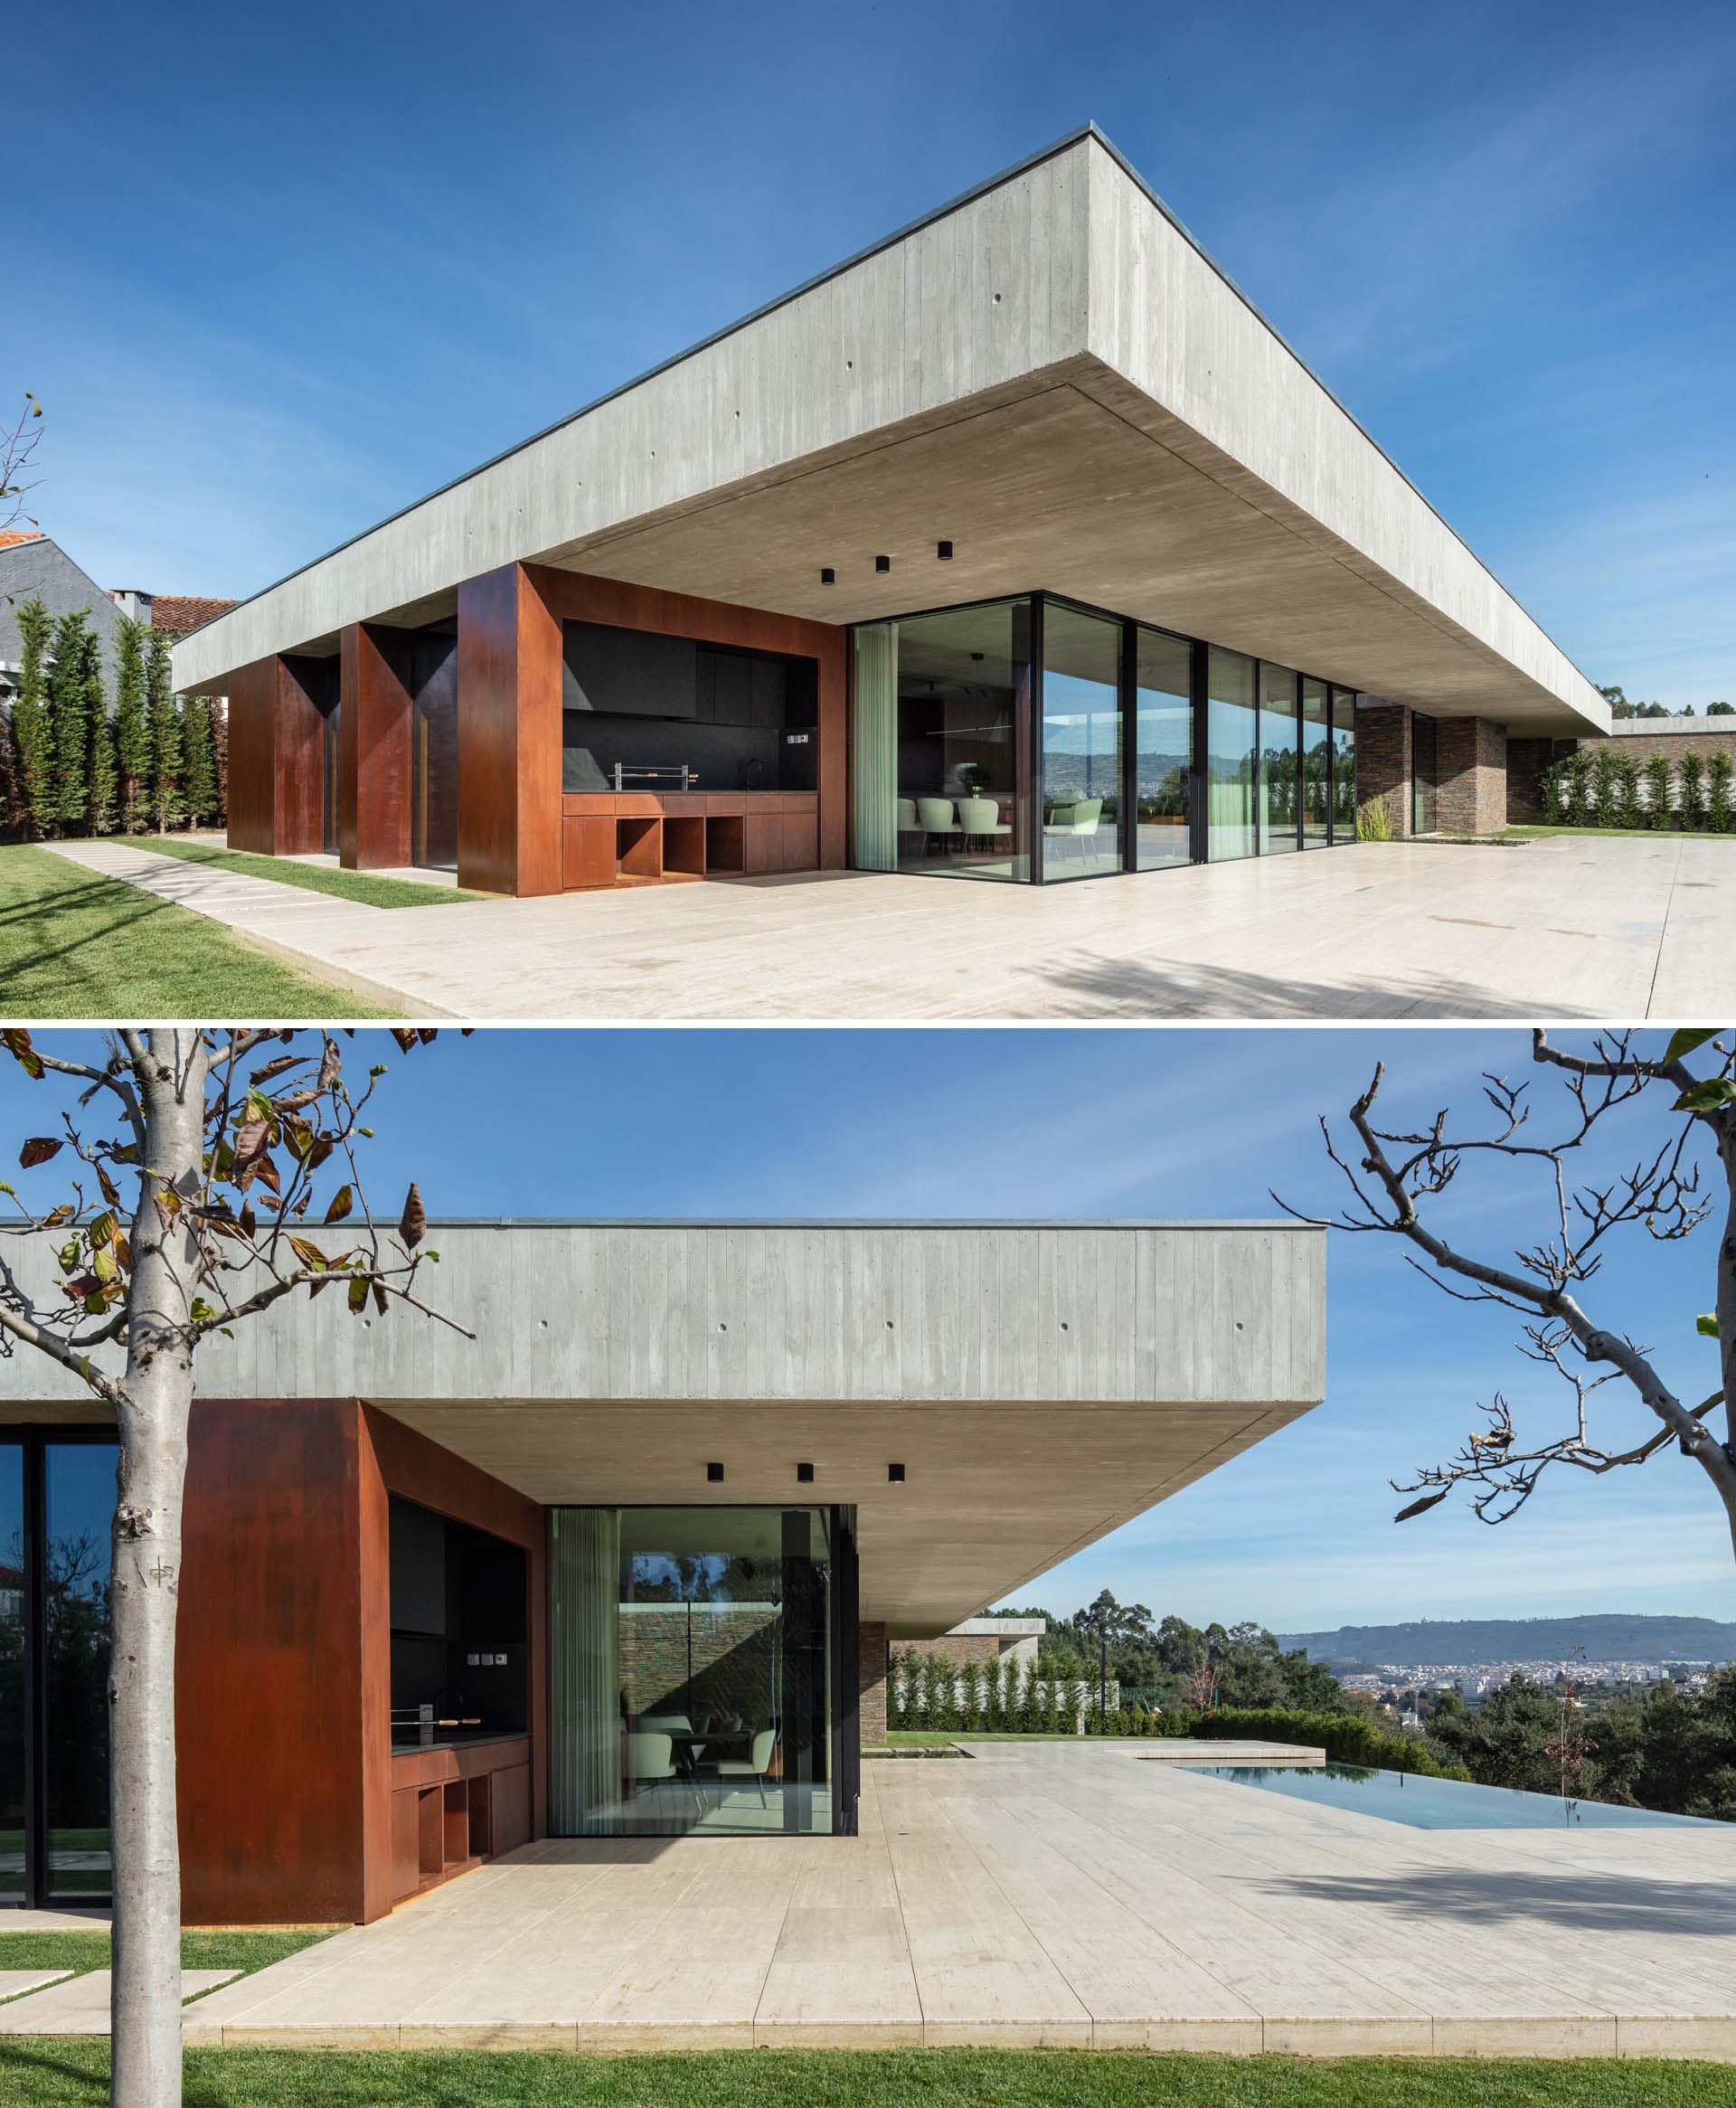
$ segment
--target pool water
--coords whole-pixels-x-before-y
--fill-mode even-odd
[[[1705,1819],[1501,1788],[1470,1782],[1328,1763],[1323,1766],[1187,1765],[1188,1770],[1326,1807],[1347,1809],[1419,1829],[1533,1829],[1570,1827],[1729,1827]]]

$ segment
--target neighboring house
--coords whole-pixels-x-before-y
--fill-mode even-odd
[[[1406,832],[1420,744],[1442,827],[1479,831],[1505,821],[1507,741],[1607,731],[1609,707],[1094,128],[1083,129],[298,570],[177,645],[176,685],[231,695],[231,842],[269,854],[335,848],[348,866],[454,863],[463,884],[521,894],[717,874],[844,868],[1043,884],[1347,844],[1372,799]]]
[[[300,1924],[374,1919],[404,1898],[533,1837],[854,1832],[862,1743],[883,1741],[888,1640],[1008,1636],[981,1609],[1286,1425],[1324,1392],[1325,1231],[1302,1224],[467,1223],[440,1224],[439,1307],[475,1338],[406,1313],[357,1319],[338,1299],[293,1300],[203,1346],[190,1441],[177,1641],[177,1740],[185,1913],[189,1924]],[[99,1427],[89,1394],[40,1356],[0,1360],[0,1544],[77,1482],[112,1495],[112,1428]],[[73,1769],[41,1706],[0,1720],[0,1774],[32,1780],[27,1875],[14,1901],[51,1902],[74,1886],[53,1858],[52,1834],[106,1825],[101,1768]],[[44,1645],[26,1623],[26,1673],[42,1684]],[[52,1270],[38,1238],[13,1263]]]
[[[172,641],[237,604],[231,600],[182,596],[156,596],[135,590],[102,590],[51,537],[40,531],[0,533],[0,703],[7,700],[15,689],[22,650],[15,620],[19,605],[37,598],[52,617],[85,610],[102,642],[105,680],[112,697],[115,675],[115,657],[122,619],[129,617],[166,633]]]
[[[48,534],[38,533],[0,534],[0,702],[9,701],[16,687],[23,648],[17,628],[17,608],[33,600],[40,600],[52,618],[85,610],[102,645],[105,680],[112,693],[121,613],[107,593]]]

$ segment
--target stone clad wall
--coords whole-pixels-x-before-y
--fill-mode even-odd
[[[1356,718],[1356,786],[1359,807],[1378,801],[1383,805],[1393,839],[1409,838],[1411,833],[1412,713],[1407,706],[1383,703],[1373,705],[1366,702],[1358,704]]]
[[[692,1679],[702,1687],[693,1702],[700,1706],[723,1705],[759,1725],[769,1702],[777,1605],[741,1603],[720,1608],[696,1602],[691,1609]],[[619,1620],[621,1678],[627,1710],[635,1715],[685,1708],[689,1670],[690,1620],[686,1603],[637,1603],[625,1609]]]
[[[884,1745],[888,1730],[887,1695],[888,1650],[886,1626],[883,1622],[863,1622],[858,1626],[858,1707],[860,1744],[865,1748]]]
[[[1705,720],[1705,730],[1618,731],[1607,737],[1511,740],[1508,750],[1507,820],[1514,825],[1542,824],[1541,777],[1551,762],[1566,757],[1577,747],[1590,754],[1606,746],[1627,757],[1643,772],[1647,761],[1661,752],[1675,765],[1691,752],[1708,761],[1714,752],[1724,751],[1736,761],[1736,717]]]
[[[1507,742],[1505,726],[1483,718],[1442,718],[1438,723],[1437,827],[1441,834],[1498,834],[1507,823]]]

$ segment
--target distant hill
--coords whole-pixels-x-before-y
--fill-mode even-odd
[[[1687,1616],[1606,1614],[1562,1618],[1429,1621],[1279,1635],[1283,1650],[1306,1649],[1311,1659],[1344,1670],[1362,1665],[1448,1662],[1486,1667],[1506,1661],[1563,1658],[1580,1647],[1590,1660],[1736,1660],[1736,1624]]]

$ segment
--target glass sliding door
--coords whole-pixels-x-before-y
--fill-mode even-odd
[[[1135,702],[1137,865],[1141,870],[1184,865],[1192,861],[1190,789],[1192,776],[1192,647],[1188,640],[1141,627],[1136,636]]]
[[[894,642],[897,714],[894,810],[897,870],[1003,882],[1029,880],[1033,800],[1031,777],[1032,603],[1021,599],[901,619]]]
[[[1335,844],[1356,840],[1356,700],[1354,692],[1335,687],[1332,691],[1332,836]]]
[[[108,1894],[112,1886],[109,1839],[108,1714],[110,1530],[116,1498],[116,1447],[111,1442],[77,1442],[49,1440],[43,1444],[43,1784],[47,1856],[45,1888],[48,1896],[67,1900]]]
[[[1213,646],[1208,655],[1207,787],[1208,859],[1217,861],[1252,855],[1257,850],[1258,759],[1255,661],[1242,655]]]
[[[108,1735],[110,1534],[115,1498],[116,1442],[108,1432],[83,1436],[64,1428],[30,1427],[0,1436],[0,1904],[88,1904],[107,1900],[111,1891]]]
[[[1415,711],[1411,714],[1412,743],[1412,780],[1413,790],[1412,833],[1417,836],[1431,835],[1437,830],[1438,721]]]
[[[831,1630],[837,1519],[830,1508],[556,1508],[551,1514],[551,1828],[559,1835],[829,1834],[835,1813]]]
[[[0,1440],[0,1905],[25,1903],[25,1758],[24,1647],[27,1585],[25,1570],[24,1446],[21,1440]]]
[[[1260,796],[1259,837],[1261,855],[1294,851],[1299,847],[1297,676],[1292,672],[1262,661],[1260,667]]]
[[[1046,600],[1043,610],[1043,883],[1048,884],[1117,872],[1123,868],[1123,792],[1120,684],[1122,623]]]
[[[1330,726],[1328,713],[1328,690],[1325,683],[1305,677],[1301,683],[1302,708],[1301,806],[1304,846],[1325,845],[1328,839],[1331,780]]]
[[[863,871],[892,871],[898,868],[898,623],[886,622],[859,627],[855,631],[853,704],[854,770],[854,864]]]

